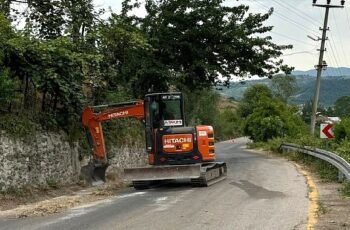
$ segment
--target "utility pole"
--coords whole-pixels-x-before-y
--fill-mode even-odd
[[[313,0],[313,6],[326,8],[323,28],[319,29],[322,30],[322,34],[320,52],[319,58],[318,65],[316,65],[317,70],[317,74],[315,90],[314,94],[312,111],[311,120],[311,133],[313,136],[315,132],[316,116],[318,105],[319,98],[320,84],[322,69],[326,67],[327,66],[325,61],[323,60],[325,48],[325,41],[327,40],[326,33],[329,28],[327,27],[328,23],[328,19],[329,13],[330,8],[343,8],[345,3],[345,0],[340,1],[341,5],[331,5],[331,0],[327,0],[327,4],[317,4],[317,0]]]

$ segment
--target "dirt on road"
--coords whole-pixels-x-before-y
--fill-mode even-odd
[[[36,188],[29,188],[9,194],[0,194],[0,217],[11,218],[22,218],[34,216],[43,216],[61,212],[67,209],[95,202],[106,199],[126,185],[120,181],[122,180],[113,180],[99,186],[95,187],[80,185],[75,185],[60,187],[55,189],[51,188],[50,189]]]

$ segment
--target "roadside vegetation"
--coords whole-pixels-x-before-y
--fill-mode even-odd
[[[281,71],[289,72],[291,68],[285,65],[279,58],[283,50],[290,49],[291,45],[275,45],[269,36],[263,34],[273,29],[264,25],[273,12],[272,10],[264,14],[254,14],[249,12],[249,7],[242,5],[235,7],[222,6],[222,0],[208,1],[163,1],[147,0],[144,5],[146,12],[144,18],[132,13],[142,6],[138,1],[123,0],[121,13],[111,12],[95,8],[92,0],[83,0],[23,1],[8,0],[0,2],[0,129],[17,138],[33,138],[36,131],[65,131],[69,136],[69,141],[79,141],[84,153],[89,153],[80,121],[81,110],[87,105],[114,103],[142,97],[149,92],[180,91],[186,96],[187,125],[205,124],[215,126],[216,138],[220,140],[238,135],[238,117],[231,109],[220,109],[220,97],[212,89],[218,83],[228,83],[232,75],[239,76],[270,76]],[[142,125],[134,120],[108,122],[104,124],[107,143],[115,145],[130,144],[143,141]]]
[[[345,96],[338,99],[333,108],[329,108],[325,110],[321,108],[323,114],[332,113],[329,115],[340,115],[341,122],[334,126],[335,138],[332,140],[325,140],[318,137],[319,134],[313,136],[309,134],[309,126],[308,124],[311,107],[308,103],[302,109],[286,104],[288,97],[283,98],[279,95],[286,95],[284,89],[290,90],[293,86],[293,80],[286,78],[283,80],[279,79],[275,81],[275,85],[282,84],[279,86],[271,89],[265,85],[256,84],[247,89],[242,100],[238,108],[238,114],[242,121],[241,125],[243,134],[250,137],[254,142],[249,146],[252,148],[257,148],[266,150],[277,153],[279,152],[279,146],[283,143],[291,143],[323,149],[333,152],[350,162],[350,110],[348,106],[350,102]],[[306,165],[319,174],[321,178],[326,181],[336,181],[338,176],[338,170],[331,165],[323,161],[307,155],[297,153],[291,154],[281,154],[292,160],[297,161]],[[349,184],[345,182],[343,188],[341,189],[343,194],[349,194]],[[307,116],[304,114],[308,111]]]

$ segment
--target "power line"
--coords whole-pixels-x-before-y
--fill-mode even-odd
[[[340,63],[338,57],[339,59],[339,54],[335,41],[334,43],[334,39],[330,39],[329,42],[331,48],[334,52],[334,54],[336,58],[338,66],[340,66],[339,63]],[[331,37],[334,37],[331,32],[330,33]]]
[[[339,64],[338,55],[335,55],[338,53],[334,43],[333,39],[329,39],[328,43],[330,48],[335,61],[336,65],[338,69],[339,74],[342,75],[343,75],[342,70],[338,68],[341,66]]]
[[[348,61],[348,59],[345,53],[345,51],[343,43],[341,36],[340,32],[339,34],[338,24],[336,19],[334,15],[335,14],[332,14],[334,22],[335,22],[335,28],[339,38],[339,42],[341,47],[342,53],[344,57],[344,61],[347,63],[345,64],[349,66]]]
[[[328,46],[330,47],[329,52],[326,53],[327,56],[329,61],[328,62],[332,64],[333,64],[334,67],[336,67],[336,71],[340,77],[342,75],[339,69],[339,65],[335,54],[332,46],[331,45],[330,41],[329,40],[325,42],[330,45]]]
[[[284,57],[291,56],[299,54],[309,54],[313,56],[316,56],[317,53],[308,51],[298,51],[300,52],[296,52],[287,54],[280,55]]]
[[[345,10],[346,14],[347,22],[349,29],[350,32],[350,23],[349,16],[347,10]]]
[[[315,20],[314,19],[310,19],[306,17],[302,14],[295,10],[296,8],[293,6],[288,4],[288,6],[284,5],[283,3],[287,4],[287,2],[279,2],[275,0],[271,0],[273,1],[277,4],[284,8],[289,12],[293,12],[293,13],[307,21],[316,26],[318,26],[315,22]]]
[[[307,43],[304,41],[296,39],[292,37],[290,37],[286,35],[276,32],[272,31],[268,31],[271,33],[285,38],[295,41],[304,45],[315,46],[314,44]]]
[[[339,68],[339,64],[337,60],[337,56],[334,50],[331,42],[329,42],[333,40],[332,39],[327,41],[329,45],[331,53],[329,54],[333,57],[336,68],[337,66],[337,71],[339,75],[342,75],[342,73],[341,73]],[[317,8],[319,9],[318,11],[321,18],[323,17],[322,15],[322,11],[321,8]]]
[[[302,15],[305,17],[309,18],[312,22],[316,21],[317,23],[321,24],[321,21],[318,20],[312,17],[307,14],[299,14]],[[287,1],[282,2],[284,3],[290,7],[295,9],[296,12],[298,12],[298,9],[292,5]],[[314,24],[317,26],[319,25]]]
[[[310,33],[311,30],[313,34],[314,33],[315,36],[317,36],[318,32],[305,26],[306,25],[301,24],[293,19],[290,18],[276,11],[274,11],[274,15],[289,23],[293,25],[297,28],[306,31],[308,33]],[[265,5],[257,0],[252,0],[257,3],[261,6],[266,10],[269,10],[270,8],[270,7]]]
[[[280,55],[283,56],[291,56],[299,54],[305,54],[306,53],[314,56],[317,54],[315,52],[307,51],[298,51],[300,52],[296,52]]]

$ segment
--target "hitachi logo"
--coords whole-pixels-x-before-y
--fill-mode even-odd
[[[179,143],[192,142],[192,138],[170,138],[172,139],[167,139],[165,140],[165,144],[172,144]]]
[[[128,115],[128,111],[123,111],[114,113],[108,115],[108,118],[113,118],[123,116]]]

